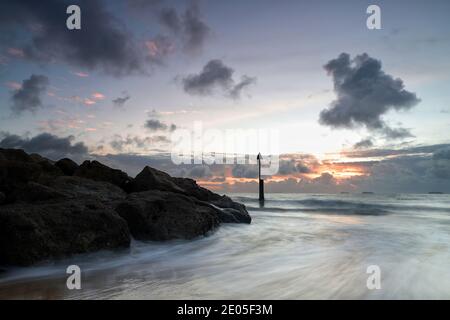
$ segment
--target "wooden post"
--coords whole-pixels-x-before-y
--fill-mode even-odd
[[[262,157],[260,153],[259,153],[257,157],[258,163],[258,170],[259,188],[259,201],[264,201],[264,181],[265,180],[261,179],[261,161]]]

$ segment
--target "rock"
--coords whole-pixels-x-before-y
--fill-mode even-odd
[[[32,157],[25,152],[24,150],[18,149],[6,149],[0,148],[0,156],[1,154],[0,160],[6,160],[20,162],[33,162]]]
[[[78,164],[73,161],[72,160],[67,158],[63,158],[56,162],[55,165],[57,167],[62,171],[64,175],[69,176],[73,176],[78,167]]]
[[[51,180],[58,176],[62,175],[61,171],[51,163],[51,161],[37,155],[30,156],[22,150],[10,149],[0,149],[0,191],[4,193],[6,197],[6,201],[11,202],[10,198],[11,194],[16,193],[18,189],[22,189],[30,181],[42,183],[42,182]]]
[[[186,178],[174,178],[163,172],[147,166],[135,178],[130,184],[130,188],[127,192],[138,192],[152,190],[160,190],[183,194],[201,201],[208,202],[219,208],[233,210],[220,211],[216,211],[220,218],[221,222],[251,223],[251,218],[244,205],[235,202],[226,196],[221,196],[209,190],[199,186],[194,180]]]
[[[108,166],[104,165],[97,161],[90,161],[86,160],[75,170],[74,176],[81,177],[97,181],[102,181],[111,183],[123,189],[127,189],[131,179],[128,175],[120,170],[116,169],[109,168]]]
[[[42,260],[62,257],[72,254],[91,252],[106,249],[129,247],[130,239],[127,223],[111,209],[97,201],[77,199],[61,201],[53,203],[16,204],[0,206],[0,265],[30,265]]]
[[[251,222],[251,218],[246,209],[222,208],[215,206],[216,212],[217,215],[221,223],[245,223],[250,224]]]
[[[130,194],[125,201],[121,202],[115,209],[121,217],[127,221],[130,231],[134,238],[141,240],[155,240],[159,241],[173,239],[191,239],[198,236],[204,235],[218,227],[220,222],[215,210],[209,206],[201,203],[194,199],[181,194],[164,191],[154,190]]]
[[[226,211],[228,215],[233,215],[235,220],[237,220],[232,222],[247,223],[251,223],[251,217],[246,209],[245,205],[236,202],[227,196],[224,195],[218,199],[210,202],[212,204],[218,207],[223,209],[227,209]],[[231,221],[220,220],[223,222],[229,222]]]
[[[151,240],[190,239],[204,235],[218,227],[222,223],[250,223],[251,219],[244,205],[234,202],[231,198],[217,194],[199,186],[194,180],[185,178],[174,178],[161,171],[146,166],[133,180],[120,170],[110,168],[96,161],[85,161],[80,167],[70,159],[61,159],[55,163],[36,154],[29,155],[22,150],[0,149],[0,264],[30,265],[41,260],[62,257],[72,254],[130,246],[130,233],[138,240]]]
[[[166,173],[155,169],[148,166],[146,166],[133,180],[129,185],[128,192],[139,192],[153,190],[157,190],[174,192],[179,193],[184,193],[184,190],[175,184],[172,177]]]
[[[85,198],[94,197],[103,203],[114,206],[115,202],[125,199],[126,193],[120,188],[110,183],[101,181],[96,181],[78,177],[61,176],[57,178],[52,182],[51,186],[55,189],[62,193],[68,198]]]
[[[187,195],[192,196],[200,200],[205,201],[209,201],[220,200],[221,196],[205,188],[198,186],[195,180],[187,178],[171,178],[176,185],[183,190],[183,193]]]
[[[10,196],[11,202],[19,202],[32,203],[36,202],[67,198],[65,194],[53,188],[31,181],[21,187],[17,187],[14,191]]]

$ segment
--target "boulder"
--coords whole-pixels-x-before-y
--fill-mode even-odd
[[[51,183],[51,187],[60,192],[67,198],[96,198],[101,202],[108,205],[114,206],[116,202],[125,199],[126,193],[120,188],[110,183],[101,181],[96,181],[74,176],[71,177],[67,176],[62,176],[57,178]]]
[[[230,198],[226,196],[221,196],[205,188],[199,186],[195,180],[187,178],[176,178],[172,177],[166,173],[150,167],[146,166],[135,178],[130,184],[129,192],[139,192],[153,190],[160,190],[178,193],[194,198],[198,200],[212,204],[216,207],[229,210],[222,211],[216,210],[221,222],[227,223],[231,222],[240,223],[251,223],[251,218],[244,205],[235,202]]]
[[[150,167],[146,166],[133,180],[129,185],[128,192],[139,192],[153,190],[157,190],[174,192],[179,193],[184,193],[184,189],[181,188],[175,184],[172,177],[166,173]]]
[[[75,170],[74,176],[81,177],[97,181],[102,181],[111,183],[125,190],[132,179],[125,173],[120,170],[111,168],[96,161],[92,161],[86,160]]]
[[[56,162],[55,165],[57,167],[62,171],[64,175],[69,176],[75,175],[74,174],[78,167],[78,164],[70,159],[66,158],[63,158]]]
[[[60,201],[49,203],[15,204],[0,206],[0,265],[30,265],[42,260],[62,257],[73,254],[109,249],[128,247],[130,243],[130,236],[126,222],[121,218],[110,208],[94,200],[77,199]]]
[[[6,197],[6,201],[11,202],[10,198],[11,194],[16,193],[18,189],[22,189],[30,181],[42,183],[46,181],[50,181],[56,177],[62,175],[62,172],[58,168],[53,165],[51,161],[40,156],[36,155],[31,156],[27,154],[22,150],[12,149],[0,149],[0,191],[4,193]]]
[[[61,199],[67,198],[64,193],[51,187],[46,186],[42,184],[30,181],[20,187],[16,187],[10,196],[10,202],[14,202],[31,203],[50,200]]]
[[[121,217],[127,221],[130,231],[134,238],[141,240],[155,240],[157,241],[175,239],[191,239],[206,234],[219,226],[220,222],[215,210],[209,206],[198,202],[197,200],[178,193],[163,191],[154,190],[129,194],[126,200],[120,203],[115,209]]]
[[[174,183],[180,188],[182,189],[184,194],[191,196],[203,201],[209,201],[220,200],[221,196],[205,188],[201,187],[197,184],[195,180],[187,178],[172,178]]]

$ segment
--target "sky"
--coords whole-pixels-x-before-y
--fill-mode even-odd
[[[280,159],[278,172],[265,176],[267,192],[302,192],[329,193],[369,191],[403,193],[450,192],[450,26],[448,1],[330,1],[218,0],[178,1],[160,0],[66,1],[62,0],[20,1],[3,0],[0,5],[0,148],[18,148],[41,154],[53,160],[68,156],[81,163],[84,159],[95,159],[135,175],[147,164],[174,175],[194,178],[203,186],[226,193],[257,191],[257,167],[253,164],[175,164],[171,157],[179,132],[191,132],[200,125],[204,133],[213,131],[223,135],[234,130],[275,132],[276,156]],[[261,150],[264,159],[271,153],[260,145],[271,139],[262,136],[256,144],[251,142],[243,149],[214,140],[203,139],[202,143],[189,145],[194,152],[234,153],[254,155]],[[81,30],[69,30],[66,25],[68,5],[77,4],[81,12]],[[367,29],[367,7],[372,4],[378,5],[381,11],[381,29]],[[235,137],[236,142],[246,140],[242,134]]]

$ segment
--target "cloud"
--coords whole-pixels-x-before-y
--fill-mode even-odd
[[[65,62],[78,67],[89,70],[99,70],[105,73],[119,76],[145,72],[144,59],[140,46],[133,36],[116,17],[106,10],[104,2],[97,0],[48,0],[44,1],[0,1],[0,28],[10,36],[2,38],[2,46],[10,46],[20,43],[24,58],[41,62]],[[81,30],[69,30],[65,27],[66,9],[71,4],[79,5],[82,10],[82,23]],[[23,32],[30,36],[22,37]],[[30,29],[30,25],[36,26]]]
[[[164,8],[160,11],[159,15],[159,19],[161,24],[166,27],[174,33],[177,34],[181,32],[182,30],[182,22],[177,12],[174,8]]]
[[[336,163],[320,162],[311,155],[297,154],[286,154],[280,155],[280,160],[285,160],[283,169],[294,174],[279,175],[273,179],[266,177],[265,185],[267,192],[301,192],[338,193],[342,191],[358,192],[369,191],[384,193],[426,193],[430,191],[450,192],[449,177],[450,179],[449,155],[450,145],[428,145],[395,150],[385,150],[387,155],[384,159],[376,161],[360,161]],[[233,192],[258,192],[257,165],[175,165],[171,160],[170,153],[161,153],[144,156],[140,154],[126,153],[101,156],[97,155],[91,155],[104,163],[121,169],[133,176],[141,171],[144,166],[148,165],[167,172],[174,176],[190,177],[201,180],[205,187],[214,187],[216,191]],[[354,167],[360,168],[361,176],[339,177],[340,164],[345,168]],[[302,170],[298,168],[299,160],[315,175],[303,175],[294,173]],[[374,150],[358,150],[357,152],[368,154]],[[246,177],[245,181],[239,180]]]
[[[144,127],[148,129],[151,131],[163,131],[168,130],[168,128],[167,124],[164,123],[159,120],[155,119],[148,119],[145,123]]]
[[[116,151],[120,152],[139,149],[150,150],[156,146],[162,145],[170,143],[170,139],[166,136],[160,135],[148,137],[143,137],[128,135],[127,137],[123,137],[117,134],[111,142],[110,141],[110,146]]]
[[[233,98],[238,98],[243,90],[250,85],[254,83],[256,79],[244,75],[239,83],[236,84],[233,78],[234,70],[226,65],[219,59],[211,60],[203,67],[200,73],[189,75],[182,79],[184,91],[190,94],[197,95],[211,95],[215,89],[221,89],[229,96]]]
[[[433,153],[433,172],[437,178],[442,179],[450,179],[450,147],[447,147],[440,149]]]
[[[91,95],[92,99],[97,100],[104,100],[106,98],[105,95],[99,92],[95,92]]]
[[[205,44],[211,33],[211,29],[202,17],[198,3],[198,1],[190,1],[183,13],[179,13],[175,8],[166,6],[166,1],[157,0],[151,1],[145,1],[133,0],[128,2],[129,4],[129,8],[136,14],[147,19],[149,15],[157,19],[160,25],[167,29],[170,32],[171,36],[181,42],[184,52],[191,54],[196,54],[202,51]]]
[[[127,101],[131,98],[130,95],[126,94],[122,97],[119,97],[115,99],[112,100],[113,103],[115,107],[120,107],[120,108],[124,106]]]
[[[300,174],[311,173],[312,171],[306,164],[302,162],[298,162],[293,159],[289,159],[291,160],[280,160],[279,165],[279,169],[278,174],[281,175],[290,175],[300,173]]]
[[[249,178],[254,179],[258,177],[258,169],[256,165],[234,165],[232,169],[232,173],[233,177],[240,178]]]
[[[401,128],[391,128],[387,126],[386,126],[382,128],[380,132],[387,138],[390,139],[395,139],[393,140],[400,139],[411,138],[415,137],[410,131],[409,129]]]
[[[394,79],[391,75],[385,73],[382,69],[381,61],[375,59],[364,53],[351,60],[349,54],[343,52],[339,57],[328,62],[323,68],[332,76],[337,99],[326,109],[321,111],[319,120],[321,124],[336,128],[352,128],[362,126],[372,131],[379,132],[390,138],[401,138],[412,136],[406,129],[392,129],[383,121],[382,116],[391,110],[408,110],[420,102],[415,93],[410,92],[404,89],[403,81],[398,78]]]
[[[145,122],[144,127],[150,131],[165,131],[172,132],[176,130],[177,126],[174,124],[167,124],[157,119],[155,119],[159,114],[154,110],[150,112],[149,111],[150,118]]]
[[[426,154],[431,155],[436,152],[440,150],[445,149],[450,146],[450,144],[436,144],[434,145],[414,146],[405,148],[393,149],[385,148],[362,150],[355,150],[347,152],[342,152],[342,155],[349,158],[362,158],[383,157],[387,157],[408,156],[420,154]]]
[[[21,87],[14,92],[12,98],[12,109],[14,113],[19,114],[23,112],[28,111],[34,112],[43,106],[41,99],[42,94],[45,92],[49,84],[49,80],[46,76],[33,74],[30,78],[23,81]]]
[[[184,174],[184,177],[188,177],[193,178],[195,179],[212,177],[212,174],[209,166],[205,165],[198,165],[193,167]]]
[[[85,72],[79,71],[75,72],[70,72],[74,75],[78,77],[85,78],[89,77],[89,74]]]
[[[354,144],[354,149],[364,149],[369,148],[373,146],[373,142],[372,140],[368,138],[369,139],[364,139]]]
[[[237,99],[239,99],[243,90],[250,85],[256,83],[256,78],[254,77],[249,77],[244,75],[241,79],[241,81],[235,85],[230,89],[229,94],[232,98]]]
[[[32,153],[37,153],[55,160],[64,157],[75,155],[85,155],[88,153],[88,149],[84,143],[80,142],[74,143],[75,136],[59,137],[49,133],[42,133],[31,138],[20,136],[8,133],[0,133],[0,148],[16,148],[23,149],[27,152]]]
[[[205,41],[210,33],[210,29],[206,23],[201,20],[199,7],[198,6],[197,1],[192,1],[191,5],[187,9],[183,16],[182,22],[183,26],[184,45],[185,49],[189,52],[198,52],[202,48]]]
[[[152,39],[145,42],[145,46],[147,50],[147,59],[155,63],[159,64],[163,64],[165,58],[170,54],[174,52],[175,47],[171,40],[167,36],[158,35]]]

